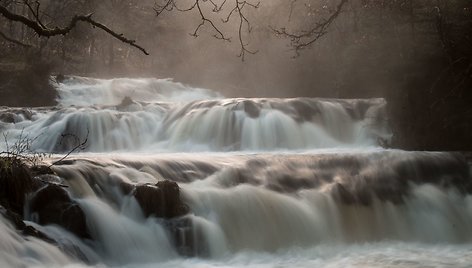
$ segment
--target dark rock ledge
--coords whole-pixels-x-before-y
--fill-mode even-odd
[[[57,241],[24,222],[25,207],[29,207],[29,213],[34,216],[34,221],[41,225],[55,224],[60,226],[82,239],[93,239],[89,233],[86,222],[86,215],[77,202],[69,194],[67,185],[63,183],[61,178],[48,166],[42,165],[31,167],[20,159],[9,157],[0,157],[0,214],[11,223],[25,237],[32,236],[61,247]],[[188,206],[181,201],[179,187],[176,182],[166,181],[161,181],[153,185],[148,184],[142,185],[123,185],[122,189],[125,194],[133,195],[141,207],[146,217],[156,217],[168,231],[170,239],[174,242],[177,251],[183,255],[194,255],[199,253],[194,250],[193,231],[192,221],[186,216],[189,212]],[[87,262],[83,253],[64,250],[75,258]],[[27,195],[29,201],[26,205]]]

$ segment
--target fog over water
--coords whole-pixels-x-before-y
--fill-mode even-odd
[[[384,97],[387,89],[393,89],[401,83],[396,75],[403,67],[405,57],[419,58],[423,55],[405,55],[412,45],[407,34],[395,36],[394,42],[376,28],[367,27],[355,30],[365,21],[354,18],[357,2],[350,3],[343,14],[336,21],[326,36],[298,55],[290,45],[290,38],[276,37],[274,29],[286,28],[294,32],[307,29],[314,24],[312,20],[326,18],[334,7],[327,1],[296,1],[293,11],[285,1],[261,1],[258,9],[246,7],[243,11],[251,25],[251,33],[244,27],[242,33],[242,40],[249,50],[258,52],[254,54],[247,53],[244,62],[238,57],[241,48],[238,38],[238,29],[239,21],[237,15],[228,23],[221,22],[229,12],[230,5],[220,12],[212,12],[210,3],[202,6],[204,12],[230,41],[225,41],[213,37],[217,32],[208,25],[200,28],[198,38],[191,35],[200,23],[199,12],[164,12],[157,18],[153,12],[144,13],[127,25],[122,23],[120,30],[131,35],[139,29],[144,32],[138,39],[140,44],[149,49],[150,56],[143,55],[138,51],[129,50],[125,45],[115,44],[124,51],[129,51],[125,59],[114,59],[118,62],[109,71],[100,60],[89,70],[97,70],[95,76],[122,77],[120,76],[173,78],[177,81],[197,87],[209,88],[219,92],[228,97],[343,97],[347,98],[374,97]],[[376,16],[377,11],[373,10],[359,15],[375,21],[390,30],[392,20],[399,19],[394,16]],[[110,10],[97,11],[96,17],[107,20]],[[180,1],[179,7],[191,6],[190,1]],[[152,10],[154,0],[142,4]],[[379,65],[385,70],[378,75]],[[374,38],[366,38],[367,34],[372,34]],[[314,11],[307,9],[308,2]]]

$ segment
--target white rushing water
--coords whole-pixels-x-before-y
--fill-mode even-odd
[[[59,243],[54,245],[32,237],[20,235],[4,217],[0,216],[0,267],[340,267],[472,267],[472,195],[471,166],[460,154],[387,150],[380,147],[391,138],[383,99],[345,100],[301,98],[291,99],[227,99],[208,90],[192,88],[169,80],[147,79],[123,79],[103,80],[74,77],[58,85],[59,106],[31,109],[3,108],[0,127],[7,140],[2,149],[11,149],[19,139],[31,139],[33,151],[54,153],[67,152],[82,140],[87,139],[87,149],[68,157],[66,161],[52,167],[61,182],[85,214],[89,238],[80,238],[58,225],[37,225],[37,215],[26,210],[27,222]],[[155,184],[163,179],[179,183],[180,194],[190,213],[182,217],[169,220],[146,215],[133,195],[126,191],[124,185]],[[49,164],[61,158],[63,154],[53,154],[43,160]]]
[[[68,151],[77,139],[88,139],[87,151],[97,152],[112,151],[148,151],[152,152],[171,151],[250,151],[299,150],[340,147],[362,147],[378,145],[378,141],[387,141],[390,137],[385,115],[385,101],[381,99],[357,100],[337,100],[304,98],[288,99],[222,99],[220,95],[207,90],[190,88],[168,80],[136,79],[96,80],[81,78],[74,78],[58,87],[60,107],[51,108],[4,110],[12,124],[0,124],[2,131],[7,134],[11,145],[24,134],[35,141],[32,145],[35,151],[55,152]]]

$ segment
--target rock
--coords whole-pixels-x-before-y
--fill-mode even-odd
[[[134,189],[134,186],[131,184],[126,182],[120,181],[118,183],[118,187],[124,195],[128,195],[132,193]]]
[[[3,217],[7,219],[14,225],[16,229],[23,230],[26,226],[21,216],[16,213],[13,212],[8,210],[2,206],[0,206],[0,213]]]
[[[1,114],[0,115],[0,121],[6,123],[15,123],[15,117],[13,113],[6,112]]]
[[[32,236],[40,239],[47,242],[54,243],[56,242],[54,240],[43,233],[39,231],[33,227],[25,224],[21,216],[0,206],[0,214],[11,222],[17,230],[22,231],[23,235]]]
[[[258,118],[260,115],[260,108],[255,102],[247,100],[246,100],[244,101],[243,102],[244,106],[244,110],[247,115],[251,118]]]
[[[162,223],[167,230],[170,235],[170,239],[177,252],[181,255],[187,257],[204,256],[205,254],[204,250],[198,247],[195,242],[195,234],[194,236],[195,227],[190,217],[183,217],[174,219],[166,220]]]
[[[205,258],[210,257],[211,252],[210,251],[208,237],[204,232],[201,225],[193,221],[192,217],[187,216],[173,219],[163,220],[162,224],[167,230],[169,234],[170,239],[173,245],[176,250],[181,256],[190,257],[196,257],[196,256]]]
[[[33,179],[28,167],[22,161],[17,158],[11,157],[0,158],[0,205],[3,205],[7,210],[11,210],[16,213],[22,215],[25,202],[26,195],[32,191]]]
[[[85,214],[77,203],[71,199],[67,191],[61,186],[54,184],[49,184],[37,192],[32,199],[30,207],[32,213],[37,213],[39,224],[43,225],[48,224],[57,224],[68,230],[81,238],[88,238],[89,236],[86,225],[86,221]]]
[[[153,184],[137,185],[132,193],[141,207],[143,212],[146,217],[153,216],[158,218],[161,223],[166,229],[175,248],[180,255],[192,257],[195,256],[206,256],[209,251],[205,248],[199,247],[200,241],[204,241],[203,235],[199,236],[195,234],[195,227],[190,217],[181,217],[189,213],[189,207],[182,202],[180,195],[180,189],[176,182],[166,180]]]
[[[62,183],[64,183],[63,179],[58,176],[57,175],[51,168],[50,166],[46,165],[35,165],[30,168],[33,178],[33,186],[32,184],[33,191],[36,191],[45,186],[48,184],[56,184],[62,187],[68,187]]]
[[[48,174],[42,174],[44,175],[40,175],[33,177],[33,190],[36,191],[45,186],[49,184],[53,184],[64,188],[68,188],[69,186],[65,184],[64,185],[64,180],[60,177],[56,175]]]
[[[133,101],[131,97],[127,96],[126,96],[122,99],[121,103],[116,106],[117,110],[122,110],[130,106],[131,105],[135,104],[137,103]]]
[[[176,182],[167,181],[161,181],[154,185],[148,185],[150,184],[136,186],[133,194],[142,209],[144,214],[146,217],[153,216],[161,218],[173,218],[182,216],[188,213],[189,209],[182,201],[180,198],[180,190]]]
[[[33,176],[36,176],[48,174],[53,175],[57,175],[52,169],[50,165],[45,165],[39,164],[41,165],[35,165],[30,168],[31,172],[32,172]]]
[[[356,203],[356,199],[354,195],[349,191],[347,190],[345,186],[339,183],[335,183],[332,187],[331,189],[331,193],[335,199],[337,201],[347,205],[351,205]]]

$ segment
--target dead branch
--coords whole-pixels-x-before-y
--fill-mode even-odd
[[[24,25],[33,30],[40,36],[49,37],[68,34],[73,28],[75,28],[78,22],[82,22],[87,23],[104,31],[120,41],[136,48],[143,52],[146,56],[150,54],[142,47],[136,44],[136,40],[128,39],[122,34],[117,33],[109,28],[105,25],[98,22],[91,18],[93,14],[83,15],[75,15],[66,26],[61,28],[57,26],[53,28],[48,27],[43,24],[40,20],[39,15],[39,2],[35,8],[31,6],[28,1],[23,1],[25,4],[33,14],[34,20],[31,19],[25,16],[16,14],[11,12],[4,6],[0,4],[0,14],[4,16],[6,19],[24,24]]]
[[[308,47],[317,41],[327,33],[327,30],[330,26],[342,12],[343,8],[349,0],[341,0],[338,4],[334,10],[328,17],[317,22],[314,27],[309,29],[298,32],[292,32],[288,31],[285,27],[278,29],[271,27],[272,31],[278,36],[290,39],[290,44],[297,54],[298,55],[299,51]],[[292,0],[290,10],[291,8],[290,15],[293,11],[293,4],[297,1],[293,1]]]
[[[87,146],[89,133],[89,129],[87,129],[87,133],[85,138],[82,142],[79,137],[73,134],[63,134],[61,135],[62,139],[69,138],[73,138],[75,141],[76,145],[71,149],[62,157],[58,160],[51,163],[50,167],[61,163],[63,161],[71,154],[78,150],[85,150]]]
[[[246,53],[254,54],[258,52],[248,49],[249,44],[244,39],[245,33],[250,33],[252,29],[250,22],[245,12],[245,8],[249,7],[255,9],[259,8],[260,2],[255,3],[245,0],[234,0],[234,2],[229,0],[223,0],[220,2],[213,0],[194,0],[188,7],[183,8],[177,4],[177,0],[165,0],[160,3],[156,1],[154,9],[157,17],[164,12],[170,12],[174,10],[181,12],[197,11],[201,21],[190,35],[197,37],[199,36],[199,32],[207,23],[212,28],[215,33],[213,36],[214,38],[230,42],[231,38],[224,33],[214,19],[210,18],[211,16],[205,13],[204,4],[210,5],[213,14],[221,12],[226,9],[229,10],[228,14],[221,19],[222,23],[226,24],[230,22],[233,16],[236,16],[238,21],[238,29],[237,33],[240,49],[239,57],[244,61]],[[230,5],[231,1],[235,4]]]

